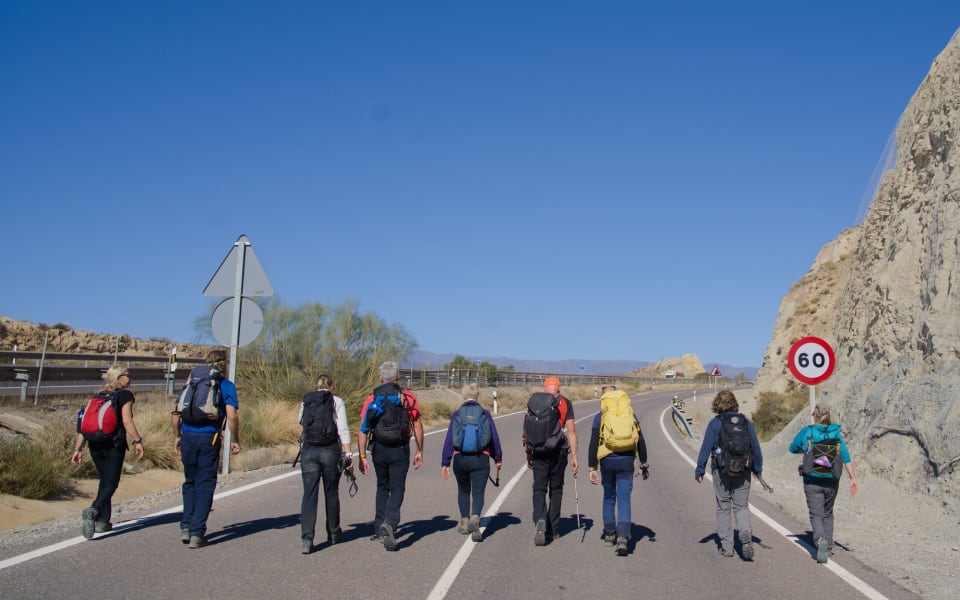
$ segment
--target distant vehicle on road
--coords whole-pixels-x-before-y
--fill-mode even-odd
[[[673,379],[677,377],[677,372],[672,370],[664,372],[664,377],[667,379]]]

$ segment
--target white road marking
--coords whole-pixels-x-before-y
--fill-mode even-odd
[[[884,595],[833,561],[829,561],[822,566],[830,570],[865,596],[873,600],[888,600]],[[795,546],[809,556],[815,553],[814,549],[776,521],[753,505],[749,504],[750,511],[763,521],[775,531],[788,540],[793,542]],[[669,434],[664,423],[664,416],[673,409],[669,406],[660,414],[659,421],[661,430],[668,441],[682,458],[696,469],[696,461],[690,458],[677,444]],[[712,482],[711,474],[705,474],[705,478]]]

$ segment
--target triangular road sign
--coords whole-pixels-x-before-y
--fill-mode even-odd
[[[718,366],[714,365],[709,375],[714,377],[718,377],[722,376]]]
[[[252,246],[244,234],[235,243],[208,284],[204,289],[203,296],[233,297],[236,292],[236,281],[238,262],[243,251],[243,267],[241,296],[250,297],[273,296],[275,293],[262,267],[253,250]]]

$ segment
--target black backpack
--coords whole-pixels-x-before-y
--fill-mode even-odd
[[[833,438],[826,438],[816,443],[808,439],[808,447],[804,454],[799,470],[802,476],[811,476],[817,478],[840,479],[842,475],[843,465],[840,450],[840,440]]]
[[[527,410],[523,425],[527,450],[535,454],[541,454],[556,451],[561,445],[563,438],[561,430],[559,407],[559,399],[545,392],[537,392],[532,395],[528,401]]]
[[[191,370],[188,384],[181,391],[178,396],[176,412],[178,412],[183,423],[193,426],[219,425],[222,420],[223,403],[220,383],[223,377],[219,369],[209,365],[201,365]]]
[[[326,446],[337,442],[339,438],[335,415],[335,407],[332,393],[326,390],[308,392],[303,399],[303,413],[300,421],[303,428],[301,439],[303,443],[310,446]]]
[[[718,446],[715,454],[716,466],[721,477],[728,480],[742,479],[750,475],[753,459],[753,448],[747,418],[741,413],[724,413],[717,416],[721,421]]]
[[[410,419],[402,389],[397,384],[388,384],[389,386],[380,386],[374,391],[375,398],[371,405],[378,404],[382,411],[373,425],[374,438],[377,443],[387,446],[398,447],[409,443],[410,435]]]

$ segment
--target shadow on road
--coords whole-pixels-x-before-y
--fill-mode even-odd
[[[300,513],[295,513],[283,516],[262,518],[228,525],[221,530],[207,535],[208,540],[211,545],[221,543],[273,529],[283,529],[300,525]]]

